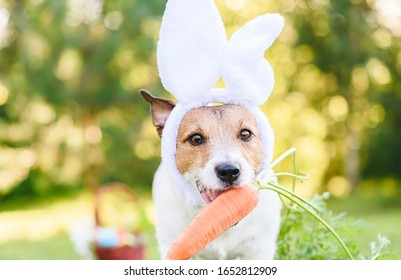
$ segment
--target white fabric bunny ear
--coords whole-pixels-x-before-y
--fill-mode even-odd
[[[235,33],[228,43],[224,26],[213,0],[168,0],[165,12],[162,21],[157,50],[157,57],[160,77],[164,88],[174,95],[178,103],[171,112],[164,126],[162,141],[162,158],[163,164],[180,190],[192,205],[201,207],[205,203],[196,186],[192,184],[179,172],[176,162],[177,137],[179,125],[186,113],[193,109],[212,103],[236,104],[244,107],[250,111],[255,118],[259,129],[265,152],[263,167],[270,163],[273,154],[274,134],[267,118],[257,106],[265,102],[268,98],[274,86],[274,76],[270,64],[264,59],[264,52],[278,36],[284,25],[283,18],[276,14],[260,16],[249,22]],[[221,75],[224,80],[228,89],[212,89]]]
[[[284,25],[284,18],[278,14],[267,14],[258,17],[250,21],[233,34],[229,42],[222,68],[222,75],[227,87],[228,94],[235,96],[234,99],[243,100],[254,105],[260,105],[266,102],[269,97],[274,85],[274,74],[270,64],[264,57],[264,52],[274,41],[280,33]]]
[[[222,60],[227,44],[225,29],[213,0],[168,0],[162,21],[157,51],[157,55],[160,77],[164,88],[174,95],[179,102],[186,103],[192,102],[200,98],[212,89],[220,76],[220,69]]]

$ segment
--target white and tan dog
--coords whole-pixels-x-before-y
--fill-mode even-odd
[[[206,106],[191,110],[184,116],[178,130],[176,159],[178,169],[191,184],[201,194],[205,205],[211,202],[222,192],[232,187],[252,184],[254,177],[260,170],[264,157],[264,149],[254,117],[243,107],[236,105],[222,105],[220,106]],[[280,202],[276,194],[268,191],[261,191],[259,204],[247,217],[224,233],[199,253],[200,257],[207,259],[273,259],[275,252],[280,220]],[[156,234],[161,256],[165,256],[171,244],[201,209],[190,204],[175,185],[165,167],[161,164],[154,178],[153,187],[153,197],[157,213]],[[142,89],[141,94],[151,105],[152,120],[161,137],[164,125],[174,105],[172,101],[154,97]]]
[[[177,98],[177,103],[155,97],[143,89],[140,94],[151,104],[152,119],[162,140],[161,150],[162,162],[154,178],[153,193],[157,216],[156,225],[156,234],[161,256],[164,258],[171,244],[200,210],[229,188],[251,185],[259,170],[268,168],[273,156],[274,134],[267,118],[259,108],[269,97],[274,85],[274,76],[272,68],[264,56],[264,52],[279,35],[284,25],[284,19],[278,14],[261,15],[250,21],[238,30],[227,40],[224,26],[213,0],[168,0],[162,21],[157,50],[158,68],[163,87]],[[260,197],[257,207],[247,216],[236,225],[226,231],[197,254],[201,257],[208,259],[270,259],[274,257],[280,220],[280,201],[276,193],[267,190],[259,192]],[[213,88],[220,77],[225,81],[226,88]]]

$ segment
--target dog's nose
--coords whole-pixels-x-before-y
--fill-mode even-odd
[[[217,166],[216,166],[215,170],[218,177],[224,182],[231,184],[240,176],[240,171],[239,167],[231,164],[221,164]]]

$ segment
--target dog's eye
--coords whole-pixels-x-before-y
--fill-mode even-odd
[[[245,141],[249,141],[252,137],[252,135],[253,135],[251,131],[246,129],[242,129],[244,130],[241,130],[240,135],[241,140]]]
[[[188,139],[188,140],[192,145],[196,146],[201,145],[204,141],[204,137],[203,139],[202,135],[198,134],[195,134],[191,135]]]

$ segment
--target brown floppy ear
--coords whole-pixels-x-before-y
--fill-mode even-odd
[[[173,101],[161,98],[157,98],[147,91],[141,88],[140,92],[141,94],[147,102],[151,104],[151,113],[153,125],[155,126],[160,137],[162,137],[162,132],[166,121],[169,115],[175,106],[177,104]]]

